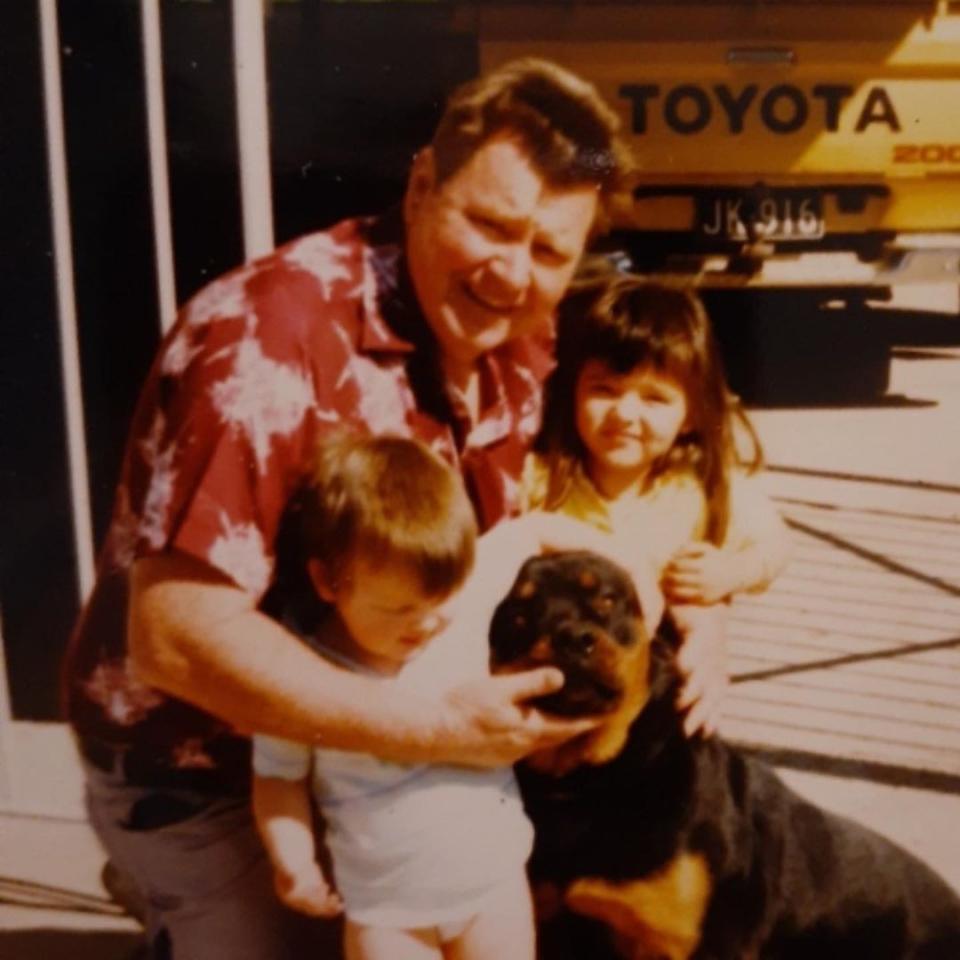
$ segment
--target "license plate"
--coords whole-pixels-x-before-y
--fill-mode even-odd
[[[792,190],[774,190],[759,197],[743,192],[713,192],[697,197],[697,228],[702,236],[744,242],[751,239],[746,224],[753,224],[754,239],[777,241],[802,241],[819,239],[825,234],[821,195],[810,191]]]

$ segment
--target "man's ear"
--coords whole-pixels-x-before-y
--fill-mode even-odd
[[[416,154],[411,169],[404,198],[403,210],[405,222],[409,225],[419,212],[426,198],[434,191],[436,184],[436,165],[434,149],[430,146],[426,146]]]
[[[307,570],[314,588],[322,600],[331,603],[335,601],[336,593],[327,570],[322,562],[315,557],[307,561]]]

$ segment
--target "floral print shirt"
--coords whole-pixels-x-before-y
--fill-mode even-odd
[[[309,453],[326,431],[339,427],[417,437],[460,468],[484,529],[517,511],[523,458],[540,421],[542,383],[552,364],[546,343],[521,337],[481,358],[481,412],[476,424],[469,421],[445,388],[435,358],[435,344],[416,303],[404,266],[399,227],[386,218],[344,221],[327,231],[305,236],[214,281],[186,304],[160,349],[134,415],[110,527],[100,559],[97,582],[72,636],[64,669],[66,713],[80,736],[146,755],[152,767],[205,769],[232,782],[247,775],[247,742],[213,716],[144,684],[134,675],[126,650],[125,626],[129,568],[136,558],[172,549],[199,558],[260,599],[274,571],[274,541],[285,505],[298,487]]]

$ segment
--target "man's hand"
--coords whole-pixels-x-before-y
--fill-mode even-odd
[[[709,736],[716,731],[728,683],[726,645],[726,628],[728,609],[724,603],[711,606],[671,606],[670,610],[683,638],[677,657],[678,665],[685,678],[678,701],[678,708],[687,711],[684,721],[684,730],[689,737],[699,731]]]
[[[278,897],[286,906],[305,914],[317,917],[331,917],[339,915],[343,910],[343,903],[339,896],[329,885],[318,863],[310,861],[303,864],[295,871],[276,869],[274,876],[274,884]]]
[[[523,703],[529,699],[556,691],[563,685],[563,675],[555,668],[543,668],[516,674],[481,678],[454,688],[445,701],[451,715],[445,729],[438,734],[436,747],[441,759],[463,765],[489,767],[509,765],[533,752],[557,745],[573,737],[591,731],[600,721],[596,718],[565,720],[551,718]]]
[[[739,587],[741,579],[736,551],[721,549],[707,542],[692,542],[675,553],[666,567],[661,582],[668,600],[679,603],[713,604],[726,598]]]

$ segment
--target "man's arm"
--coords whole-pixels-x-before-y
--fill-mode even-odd
[[[128,626],[130,651],[137,672],[146,682],[218,716],[245,732],[259,731],[292,740],[350,750],[364,751],[401,762],[455,762],[481,766],[505,765],[534,750],[564,740],[589,727],[582,723],[553,721],[521,705],[523,700],[556,689],[562,681],[557,671],[540,670],[511,677],[480,678],[433,702],[401,690],[388,680],[370,678],[339,669],[320,658],[278,624],[255,609],[254,598],[203,562],[181,553],[171,552],[136,561],[132,573],[132,593]]]

